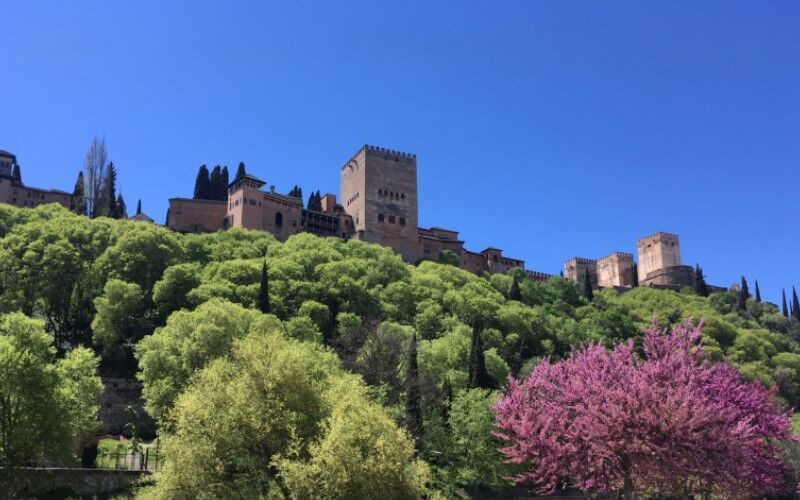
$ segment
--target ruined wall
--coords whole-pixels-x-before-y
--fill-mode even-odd
[[[149,472],[141,471],[68,468],[42,468],[21,467],[17,468],[0,468],[0,497],[7,498],[22,498],[46,496],[48,498],[66,498],[72,495],[84,496],[104,495],[125,490],[141,478],[149,475]]]
[[[637,244],[638,260],[638,277],[640,282],[644,280],[651,272],[661,269],[681,265],[679,240],[678,235],[664,232],[658,232],[638,240]]]
[[[608,287],[631,286],[633,262],[633,255],[628,253],[620,252],[615,252],[597,261],[597,276],[598,286],[603,287]]]

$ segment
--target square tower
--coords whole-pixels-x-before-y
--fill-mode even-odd
[[[352,217],[355,230],[355,238],[391,247],[410,263],[419,259],[418,225],[417,172],[416,155],[365,145],[341,168],[340,185],[341,204],[346,212]]]
[[[588,270],[590,278],[593,288],[596,288],[598,284],[597,261],[593,259],[574,257],[574,258],[567,260],[564,265],[564,270],[565,278],[577,283],[582,286],[584,282],[586,271]]]
[[[678,235],[664,232],[658,232],[638,240],[637,244],[638,260],[639,258],[638,277],[640,282],[644,281],[651,272],[674,266],[680,266],[681,264],[679,241]]]
[[[597,263],[598,285],[601,287],[609,287],[631,286],[632,279],[633,255],[629,253],[619,252],[615,252],[598,260]]]

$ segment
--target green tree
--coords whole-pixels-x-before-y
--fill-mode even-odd
[[[135,215],[138,215],[142,213],[142,205],[141,200],[140,198],[137,202]]]
[[[493,383],[486,368],[482,337],[483,322],[480,319],[473,324],[473,330],[470,347],[468,388],[473,388],[492,389]]]
[[[520,289],[518,278],[514,276],[510,287],[508,296],[509,300],[512,300],[522,302],[522,295]]]
[[[195,183],[193,199],[210,199],[211,190],[210,188],[211,184],[209,171],[206,165],[201,165],[199,168]]]
[[[747,307],[747,300],[750,296],[748,285],[746,280],[744,276],[742,276],[740,289],[738,294],[737,309],[740,311],[746,311]]]
[[[789,317],[789,313],[787,305],[787,301],[786,296],[785,289],[782,289],[782,309],[781,309],[783,316],[787,318]]]
[[[699,264],[696,264],[694,275],[694,289],[697,294],[702,297],[708,297],[708,290],[703,271]]]
[[[760,303],[761,301],[761,296],[758,282],[756,279],[755,284],[755,302]]]
[[[585,298],[591,302],[593,299],[593,289],[590,274],[588,269],[586,269],[584,274],[583,283],[583,291]]]
[[[74,188],[72,197],[71,210],[79,215],[87,215],[87,210],[85,192],[85,186],[83,172],[81,171],[78,175]]]
[[[109,162],[105,168],[98,199],[99,203],[96,209],[95,216],[103,216],[117,218],[117,199],[116,190],[117,172],[113,162]]]
[[[440,252],[437,258],[437,262],[442,263],[440,264],[450,265],[458,267],[460,264],[460,259],[458,255],[454,252],[450,250],[444,250]]]
[[[405,427],[409,433],[416,441],[417,447],[420,448],[423,442],[424,431],[421,400],[419,375],[417,359],[417,342],[416,333],[412,333],[406,361],[406,368],[405,387],[406,391],[405,412]]]
[[[222,182],[223,184],[222,174],[220,165],[216,165],[211,172],[210,175],[209,192],[208,199],[215,200],[221,200]]]
[[[270,313],[269,288],[268,273],[266,258],[262,265],[260,286],[259,291],[258,302],[259,310],[263,313],[267,314]]]
[[[121,193],[117,197],[115,205],[115,212],[113,215],[114,218],[121,219],[127,219],[128,215],[127,212],[127,208],[124,199]]]
[[[125,346],[131,346],[149,332],[150,326],[148,319],[144,317],[144,295],[140,286],[117,279],[110,279],[105,285],[103,294],[94,300],[96,313],[92,322],[93,340],[103,353],[105,365],[117,373],[124,373],[128,371],[133,371],[132,352]]]
[[[160,280],[154,285],[152,299],[155,312],[155,317],[158,324],[163,324],[172,312],[189,307],[190,303],[187,297],[188,293],[200,285],[201,281],[200,273],[201,265],[195,262],[172,265],[165,270]]]
[[[635,288],[639,286],[638,275],[638,267],[637,263],[634,263],[631,269],[631,288]]]
[[[238,165],[236,173],[234,180],[238,179],[246,175],[246,168],[244,162],[240,162]]]
[[[800,301],[798,301],[798,296],[795,288],[793,285],[792,290],[792,316],[795,320],[800,321]]]

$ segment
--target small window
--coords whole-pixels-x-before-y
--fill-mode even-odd
[[[275,217],[275,226],[278,227],[282,227],[282,215],[280,212],[276,212]]]
[[[395,223],[395,216],[393,215],[389,215],[389,223]]]
[[[384,214],[378,214],[378,222],[384,222]]]
[[[401,193],[400,198],[404,200],[405,198],[405,194],[403,193]]]
[[[383,195],[383,193],[382,189],[379,189],[378,191],[378,195],[381,196]]]
[[[399,224],[404,226],[406,224],[406,220],[405,217],[400,217],[399,220]]]

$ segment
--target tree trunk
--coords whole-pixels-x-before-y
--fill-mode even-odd
[[[634,496],[633,497],[634,490],[632,481],[629,473],[626,473],[624,478],[623,489],[623,496],[624,500],[633,500]]]

